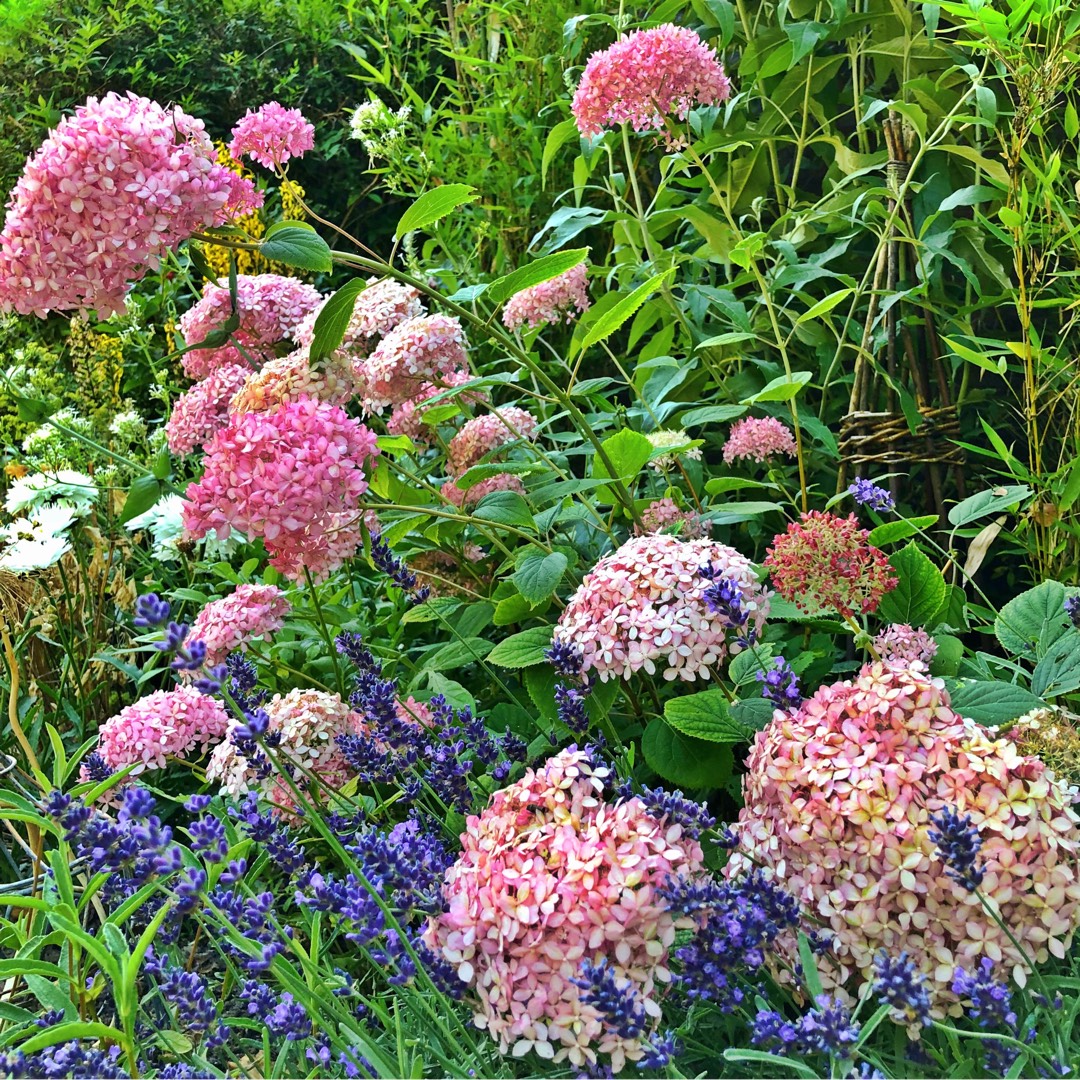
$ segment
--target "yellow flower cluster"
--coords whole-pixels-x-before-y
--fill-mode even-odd
[[[88,418],[96,422],[106,422],[122,407],[121,386],[124,370],[124,356],[122,343],[117,336],[92,331],[84,315],[71,318],[67,342],[69,359],[74,376],[79,402]],[[92,412],[85,412],[92,405]]]

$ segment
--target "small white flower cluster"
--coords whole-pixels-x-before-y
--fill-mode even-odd
[[[71,470],[60,470],[54,473],[35,473],[16,480],[10,487],[5,502],[5,510],[14,517],[9,523],[0,527],[0,570],[18,574],[42,570],[55,565],[70,548],[69,530],[76,520],[90,513],[99,490],[90,476]]]
[[[407,123],[412,109],[407,104],[395,111],[380,101],[374,100],[360,104],[355,110],[350,120],[350,136],[359,140],[372,158],[388,159],[401,149],[407,138]]]

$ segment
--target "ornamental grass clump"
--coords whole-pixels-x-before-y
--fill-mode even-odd
[[[862,982],[873,980],[876,955],[906,953],[927,981],[936,1016],[959,1012],[954,970],[973,967],[984,957],[1004,963],[1022,986],[1028,975],[1028,962],[1011,941],[1010,934],[1036,963],[1065,955],[1080,917],[1080,823],[1066,789],[1037,758],[1021,756],[1015,745],[955,713],[941,684],[927,677],[920,665],[875,663],[864,667],[855,680],[825,686],[793,712],[779,711],[754,741],[744,782],[745,805],[734,828],[740,844],[724,871],[732,877],[761,866],[796,897],[806,914],[831,935],[831,949],[818,963],[824,988],[850,1004]],[[977,857],[946,874],[942,858],[956,859],[953,817],[977,840]],[[799,960],[793,937],[783,947],[790,962]],[[990,914],[980,897],[999,915],[1008,932]]]
[[[599,561],[587,575],[564,609],[554,632],[554,641],[581,651],[583,672],[595,671],[601,681],[629,677],[640,669],[650,674],[661,673],[665,680],[711,678],[710,667],[722,664],[728,655],[739,652],[759,636],[769,610],[769,595],[758,580],[750,560],[729,546],[705,540],[684,540],[664,533],[633,538]]]
[[[497,1041],[501,1052],[520,1057],[534,1050],[540,1057],[581,1067],[594,1065],[603,1054],[614,1072],[641,1058],[660,1016],[659,987],[670,979],[667,962],[678,928],[694,926],[693,920],[670,913],[661,888],[703,872],[702,850],[695,831],[658,813],[655,817],[639,797],[627,795],[612,803],[604,798],[609,770],[595,762],[589,752],[570,747],[493,796],[484,812],[469,817],[459,857],[447,872],[442,891],[447,910],[430,921],[422,940],[457,971],[458,978],[470,988],[475,1023]],[[610,999],[614,993],[626,1004],[619,1019],[611,1017]]]

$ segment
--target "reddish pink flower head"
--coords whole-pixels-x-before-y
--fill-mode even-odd
[[[202,640],[207,646],[206,664],[212,666],[222,663],[230,652],[239,649],[244,651],[251,640],[270,636],[282,627],[291,607],[281,590],[272,585],[245,583],[237,586],[231,595],[206,604],[193,622],[190,635],[193,640]]]
[[[724,869],[733,878],[755,865],[765,867],[831,935],[833,947],[818,963],[824,987],[851,1001],[861,983],[872,978],[875,955],[883,948],[892,956],[906,951],[927,979],[937,1016],[958,1002],[950,984],[956,967],[974,970],[983,956],[1005,966],[1022,984],[1027,974],[1023,958],[977,897],[945,873],[931,836],[931,816],[948,807],[970,816],[981,837],[982,892],[1035,962],[1064,956],[1080,918],[1080,824],[1064,784],[1054,779],[1038,758],[1022,757],[1009,739],[999,738],[953,711],[947,694],[916,665],[874,663],[863,668],[856,680],[824,687],[793,713],[778,711],[753,744],[744,781],[744,806],[735,829],[742,845]],[[797,944],[787,941],[787,960],[798,962]],[[775,972],[782,981],[791,979],[786,969]]]
[[[283,341],[291,338],[305,318],[319,307],[324,300],[315,288],[294,278],[271,274],[239,276],[237,280],[237,311],[240,323],[228,344],[187,352],[182,359],[184,370],[193,379],[203,378],[222,365],[239,364],[251,369],[277,357],[277,346]],[[231,301],[227,278],[217,283],[208,282],[204,287],[202,298],[179,319],[179,328],[186,344],[194,345],[225,326],[231,315]]]
[[[845,616],[875,611],[886,593],[898,584],[884,553],[870,544],[868,531],[860,527],[854,513],[844,519],[829,512],[810,511],[789,526],[786,532],[775,536],[764,563],[780,595],[803,610],[832,609]]]
[[[707,46],[693,30],[668,24],[653,29],[635,32],[590,57],[572,102],[572,112],[583,135],[592,136],[628,121],[636,131],[665,131],[664,117],[673,116],[684,120],[693,106],[718,104],[730,97],[730,83],[713,48]]]
[[[201,753],[222,738],[229,722],[228,714],[215,699],[186,686],[167,691],[158,691],[138,700],[107,721],[100,729],[98,751],[107,765],[116,770],[137,763],[136,773],[149,769],[163,769],[170,758],[186,759],[194,753]]]
[[[571,323],[575,316],[587,310],[590,304],[587,288],[587,264],[583,262],[554,278],[516,293],[506,302],[502,317],[504,323],[510,330],[515,330],[526,324],[531,328],[544,324],[556,325],[561,322]]]
[[[250,183],[217,162],[215,150],[201,123],[177,108],[167,109],[145,98],[112,93],[91,99],[59,124],[29,161],[10,198],[0,242],[0,310],[43,315],[52,310],[95,310],[101,319],[123,310],[127,286],[156,266],[161,256],[195,233],[256,209],[263,200]]]
[[[597,1062],[597,1054],[609,1055],[614,1072],[642,1056],[642,1040],[621,1038],[582,997],[576,982],[584,962],[606,962],[640,994],[651,1021],[659,1016],[659,988],[670,978],[666,965],[679,923],[658,894],[665,881],[699,874],[703,867],[701,846],[678,826],[651,817],[637,797],[610,803],[603,799],[608,770],[594,763],[588,753],[571,747],[494,795],[481,816],[469,816],[459,859],[446,873],[443,893],[448,910],[428,922],[424,942],[456,968],[459,978],[471,988],[476,1024],[498,1041],[500,1052],[520,1056],[533,1050],[546,1059],[580,1067]]]
[[[340,546],[340,534],[359,516],[359,498],[368,487],[364,469],[366,460],[378,453],[374,434],[338,407],[305,398],[268,413],[233,414],[228,427],[216,434],[207,447],[203,478],[189,486],[184,514],[185,529],[198,538],[213,529],[223,539],[234,528],[249,537],[263,537],[273,565],[295,580],[303,580],[305,567],[316,577],[323,577],[355,550],[358,533],[348,533],[352,549],[347,555]]]
[[[215,433],[227,426],[231,400],[244,384],[251,372],[246,366],[230,364],[215,369],[207,377],[190,388],[176,400],[166,427],[167,444],[173,453],[186,454],[204,446]]]
[[[255,110],[249,110],[233,129],[230,153],[237,161],[245,154],[269,169],[280,167],[293,157],[300,157],[314,146],[315,130],[298,109],[287,109],[276,102],[270,102]]]
[[[447,472],[452,477],[458,477],[486,456],[519,439],[534,441],[538,432],[538,423],[535,417],[526,410],[513,406],[504,406],[472,419],[465,423],[449,443],[447,455]]]
[[[685,540],[663,533],[632,538],[589,571],[561,614],[553,638],[578,648],[584,656],[584,671],[595,670],[601,680],[625,678],[642,669],[651,674],[660,671],[666,680],[710,678],[710,667],[722,664],[727,656],[741,651],[742,641],[751,630],[759,634],[768,613],[768,597],[749,560],[731,547],[706,540]],[[734,624],[728,612],[711,604],[707,595],[715,580],[730,582],[741,596],[739,607],[748,616],[742,625]]]
[[[776,418],[746,418],[735,423],[723,448],[723,457],[726,464],[748,459],[760,462],[781,454],[791,457],[797,456],[797,446],[792,432]]]

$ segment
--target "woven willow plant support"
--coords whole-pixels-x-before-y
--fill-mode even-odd
[[[932,314],[925,306],[916,309],[923,330],[921,350],[912,332],[912,323],[900,319],[901,300],[896,295],[906,259],[911,257],[907,245],[897,234],[896,221],[902,218],[910,231],[912,218],[906,201],[898,201],[909,169],[910,141],[900,117],[892,114],[882,124],[889,156],[885,171],[890,192],[890,227],[878,252],[868,312],[857,358],[848,412],[840,424],[841,465],[838,490],[844,489],[852,475],[870,475],[896,471],[910,472],[919,465],[926,466],[929,509],[944,519],[944,473],[951,469],[958,493],[963,497],[963,452],[953,441],[959,436],[959,421],[942,361],[940,342]],[[893,299],[884,313],[884,364],[869,350],[883,296]],[[914,434],[900,402],[899,387],[904,387],[914,397],[919,417]],[[914,483],[903,493],[898,475],[889,478],[892,495],[916,502]]]

